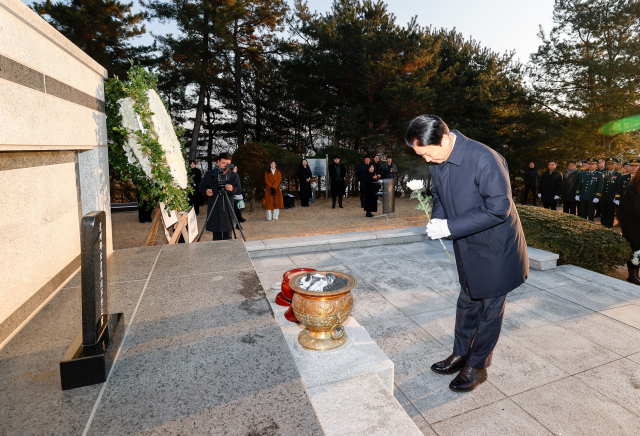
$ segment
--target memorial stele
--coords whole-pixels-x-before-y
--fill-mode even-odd
[[[83,216],[94,211],[105,211],[106,256],[112,253],[111,222],[104,87],[107,71],[19,0],[0,0],[0,208],[3,212],[0,217],[0,302],[0,345],[79,269],[81,252],[80,225]]]

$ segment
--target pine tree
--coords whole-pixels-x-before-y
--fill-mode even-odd
[[[148,47],[134,47],[130,44],[130,40],[146,32],[145,27],[141,23],[147,17],[144,12],[134,14],[130,11],[133,3],[123,3],[116,0],[72,0],[68,2],[61,1],[54,3],[49,0],[43,3],[33,2],[32,9],[44,18],[59,31],[97,62],[108,70],[111,76],[126,78],[130,64],[129,59],[137,59],[147,51]]]

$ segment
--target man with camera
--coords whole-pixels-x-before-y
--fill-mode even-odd
[[[206,224],[206,230],[213,232],[213,240],[223,240],[232,238],[233,225],[230,217],[230,213],[234,213],[233,208],[229,209],[228,205],[223,197],[217,197],[225,191],[230,198],[241,193],[242,189],[239,177],[233,170],[234,165],[230,164],[230,156],[226,153],[221,153],[217,160],[218,167],[211,170],[206,173],[198,187],[199,191],[208,198],[208,221]],[[211,211],[215,201],[215,208]]]

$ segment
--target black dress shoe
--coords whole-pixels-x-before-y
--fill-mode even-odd
[[[462,370],[450,384],[449,386],[452,391],[459,392],[468,392],[473,390],[480,384],[487,380],[488,374],[486,368],[480,369],[474,369],[467,365]]]
[[[446,359],[442,361],[435,363],[431,366],[431,370],[437,373],[442,374],[452,374],[461,370],[465,367],[466,363],[463,357],[452,354]]]

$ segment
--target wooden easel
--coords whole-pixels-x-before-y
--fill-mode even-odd
[[[189,241],[188,233],[186,227],[188,220],[188,213],[182,213],[179,222],[170,227],[174,229],[172,235],[169,235],[168,230],[163,228],[167,237],[169,245],[177,243],[181,234],[183,235],[185,242]],[[162,215],[159,206],[156,206],[154,218],[151,224],[151,226],[143,242],[142,246],[153,246],[160,224],[162,221]]]

